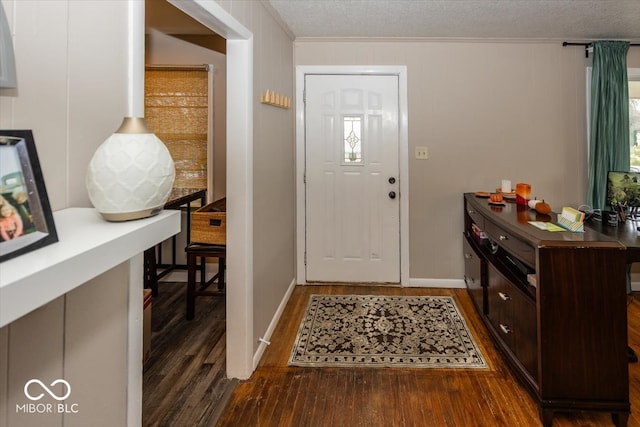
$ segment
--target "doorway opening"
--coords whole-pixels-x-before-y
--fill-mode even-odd
[[[253,371],[253,220],[253,128],[252,124],[253,110],[253,34],[214,1],[187,2],[179,0],[168,0],[169,3],[226,40],[227,79],[226,87],[234,90],[227,90],[227,102],[226,106],[227,118],[226,186],[227,200],[227,265],[230,267],[226,275],[227,280],[226,309],[227,314],[226,369],[228,378],[247,379]]]
[[[253,371],[253,300],[252,296],[253,278],[253,237],[252,150],[253,142],[252,129],[253,49],[252,34],[219,5],[213,1],[186,2],[177,0],[167,0],[171,5],[180,10],[226,40],[227,87],[233,88],[233,92],[228,94],[226,105],[227,118],[226,123],[227,148],[226,157],[227,170],[226,177],[227,211],[229,218],[227,225],[227,264],[232,267],[227,271],[226,316],[226,374],[229,379],[247,379]]]
[[[145,424],[197,424],[201,419],[214,420],[234,384],[226,375],[226,295],[196,299],[195,319],[187,320],[185,298],[187,284],[185,247],[189,244],[192,212],[206,203],[226,196],[226,40],[167,2],[147,0],[145,14],[145,117],[149,126],[163,141],[172,155],[176,168],[176,178],[168,205],[182,210],[182,225],[180,234],[163,243],[157,253],[160,279],[150,306],[149,336],[145,341],[149,347],[143,373],[142,415]],[[185,407],[200,407],[197,415],[190,411],[176,411],[176,402],[186,403]],[[219,271],[218,262],[205,264],[210,276]]]

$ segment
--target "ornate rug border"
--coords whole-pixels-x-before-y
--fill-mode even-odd
[[[402,368],[433,369],[456,369],[489,370],[490,368],[457,305],[453,296],[410,296],[388,295],[343,295],[313,294],[309,297],[288,361],[288,366],[307,367],[366,367],[389,368],[397,367]],[[295,360],[300,343],[305,333],[309,334],[307,323],[307,319],[317,308],[317,304],[322,300],[350,300],[348,299],[389,300],[400,300],[404,301],[419,300],[437,300],[447,305],[447,310],[456,316],[456,322],[460,324],[459,328],[466,333],[470,348],[466,349],[476,353],[478,361],[472,363],[464,361],[455,362],[449,361],[438,362],[414,360],[406,362],[392,360],[398,358],[407,358],[411,356],[393,355],[389,356],[381,355],[372,355],[366,356],[372,360],[364,361],[348,361],[340,360],[346,356],[340,356],[332,361],[315,361]]]

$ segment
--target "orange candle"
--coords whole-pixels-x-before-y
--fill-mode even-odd
[[[524,183],[516,183],[516,203],[518,204],[527,205],[530,198],[531,192],[531,185]]]

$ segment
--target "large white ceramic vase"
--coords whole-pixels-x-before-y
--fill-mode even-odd
[[[162,141],[148,129],[143,118],[126,117],[119,129],[98,147],[89,165],[86,177],[86,185],[91,202],[107,221],[124,221],[144,218],[155,215],[161,211],[171,192],[175,176],[174,162],[168,150]]]

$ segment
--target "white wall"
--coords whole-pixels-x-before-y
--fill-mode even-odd
[[[90,206],[84,182],[87,165],[95,150],[120,124],[127,111],[128,1],[81,1],[69,0],[49,1],[2,0],[13,35],[18,85],[17,89],[0,89],[0,129],[32,129],[52,209]],[[106,273],[101,277],[0,329],[0,425],[11,427],[17,426],[104,425],[123,425],[126,419],[126,360],[128,267],[123,265]],[[19,415],[14,405],[24,399],[22,388],[29,378],[39,378],[44,382],[65,377],[72,385],[72,398],[81,405],[79,414]]]
[[[242,24],[253,33],[254,111],[253,123],[254,135],[253,158],[253,219],[253,261],[253,343],[256,350],[259,344],[258,337],[264,337],[278,308],[295,276],[295,175],[294,114],[292,109],[286,110],[258,103],[261,95],[267,89],[274,90],[293,99],[294,91],[293,40],[282,28],[260,1],[218,1],[220,5]]]
[[[295,44],[295,65],[404,65],[408,66],[409,154],[414,153],[414,146],[426,146],[429,151],[429,160],[409,159],[410,199],[410,278],[415,279],[459,279],[463,278],[462,245],[462,192],[490,191],[500,186],[502,178],[531,184],[533,196],[546,200],[557,210],[566,205],[576,207],[584,203],[587,178],[586,148],[584,48],[562,47],[561,42],[393,41],[388,42],[297,40]],[[631,48],[629,55],[629,67],[635,67],[640,61],[640,49]]]

